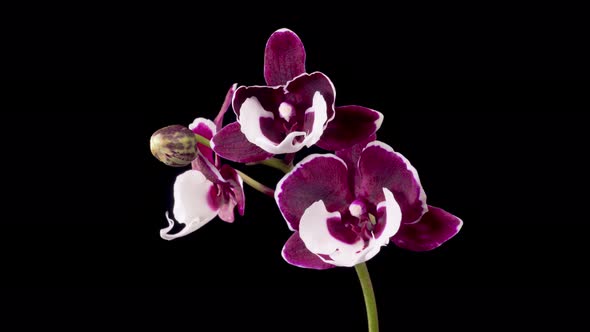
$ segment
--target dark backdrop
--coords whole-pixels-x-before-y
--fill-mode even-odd
[[[338,7],[337,13],[279,11],[269,16],[250,8],[208,12],[201,8],[138,7],[28,8],[7,24],[2,78],[42,80],[4,82],[2,109],[4,137],[2,238],[0,242],[2,317],[26,330],[31,325],[87,330],[92,328],[220,331],[247,330],[361,331],[365,328],[363,299],[354,270],[341,268],[321,272],[295,268],[283,262],[279,251],[290,234],[272,199],[247,188],[246,215],[230,225],[217,219],[190,236],[170,242],[159,239],[158,230],[166,225],[164,212],[172,207],[172,184],[180,169],[167,168],[152,157],[148,147],[151,133],[166,124],[189,124],[196,116],[214,117],[230,84],[261,85],[263,52],[267,37],[277,28],[288,27],[298,33],[307,48],[307,70],[321,70],[335,82],[338,105],[359,104],[379,110],[386,116],[378,137],[409,158],[418,170],[430,202],[460,216],[466,224],[459,235],[439,249],[426,253],[410,253],[388,245],[369,264],[378,299],[383,331],[430,330],[479,330],[487,328],[527,328],[552,325],[566,331],[582,323],[588,289],[587,248],[588,221],[585,204],[587,82],[563,81],[570,78],[587,78],[587,55],[580,44],[584,24],[570,13],[551,8],[397,8],[393,10]],[[281,177],[279,172],[255,166],[247,172],[271,186]]]

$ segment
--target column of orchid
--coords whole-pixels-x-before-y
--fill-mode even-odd
[[[335,106],[336,90],[330,79],[321,72],[306,73],[304,47],[298,36],[290,30],[282,29],[272,34],[266,45],[264,60],[264,75],[267,85],[231,87],[215,121],[197,117],[188,127],[176,125],[161,129],[153,135],[150,142],[152,153],[166,165],[191,168],[177,177],[174,187],[173,217],[166,214],[169,226],[161,230],[161,237],[170,240],[192,233],[216,217],[227,222],[234,222],[234,208],[243,216],[245,211],[244,182],[264,193],[273,196],[292,234],[281,251],[283,259],[294,266],[313,269],[327,269],[337,267],[356,267],[365,293],[370,332],[378,330],[374,296],[365,263],[391,241],[398,247],[415,251],[433,250],[458,233],[463,223],[459,218],[439,208],[429,206],[417,172],[407,159],[385,143],[375,139],[384,117],[380,112],[357,105]],[[283,170],[286,174],[272,190],[242,172],[222,163],[223,159],[245,164],[260,163]],[[313,144],[331,153],[308,155],[293,166],[297,154]],[[223,118],[231,103],[237,121],[223,126]],[[184,226],[180,231],[172,232],[175,222]]]

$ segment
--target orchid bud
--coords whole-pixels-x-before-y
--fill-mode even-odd
[[[181,167],[189,165],[197,156],[197,148],[196,150],[197,139],[194,133],[189,129],[180,125],[171,125],[158,130],[151,136],[150,143],[150,148],[153,155],[159,160],[168,166]]]

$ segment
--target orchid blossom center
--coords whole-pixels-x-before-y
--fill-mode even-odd
[[[283,102],[280,105],[278,110],[279,110],[280,117],[284,119],[287,122],[289,122],[294,112],[293,108],[289,103]]]
[[[367,211],[365,204],[360,200],[356,199],[358,200],[353,201],[349,206],[349,211],[352,216],[360,219]]]

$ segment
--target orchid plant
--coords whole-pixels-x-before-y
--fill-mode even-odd
[[[384,118],[382,113],[362,106],[335,106],[336,90],[329,77],[320,72],[307,73],[305,66],[306,53],[300,38],[289,29],[280,29],[273,33],[267,42],[264,57],[264,75],[267,85],[232,86],[227,93],[219,114],[214,120],[197,118],[188,127],[174,125],[155,131],[150,140],[151,153],[166,165],[178,167],[191,166],[188,170],[178,176],[175,182],[173,216],[166,215],[169,225],[159,232],[163,239],[170,240],[190,234],[217,217],[226,222],[234,222],[234,209],[243,217],[245,209],[244,183],[265,194],[273,197],[289,229],[294,232],[282,248],[282,256],[286,262],[297,267],[321,270],[339,267],[355,267],[363,289],[370,332],[379,331],[375,297],[365,262],[375,256],[390,241],[401,248],[413,251],[426,251],[435,249],[458,233],[462,225],[461,219],[439,208],[428,205],[417,171],[404,156],[385,143],[377,140],[376,134]],[[248,165],[261,164],[273,167],[286,173],[273,190],[238,170],[222,163],[223,159]],[[308,155],[293,166],[297,153],[313,144],[331,153]],[[237,120],[223,127],[223,119],[231,104]],[[176,222],[184,227],[180,231],[172,232]]]

